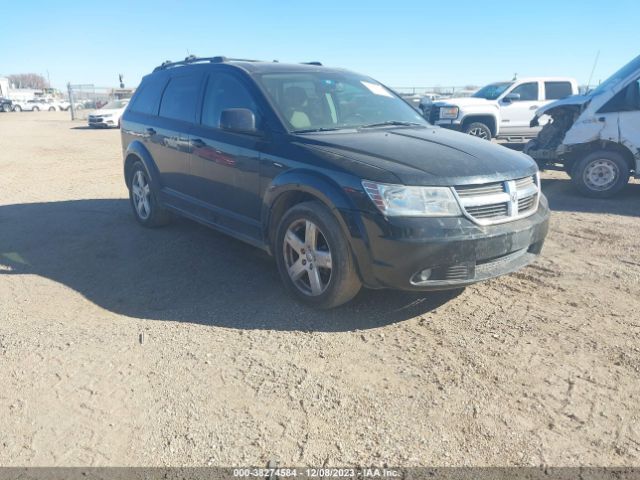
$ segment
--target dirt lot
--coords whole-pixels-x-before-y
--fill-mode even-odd
[[[640,187],[636,181],[616,200],[596,201],[576,197],[565,174],[545,174],[543,187],[553,208],[552,227],[543,255],[534,265],[518,273],[452,293],[417,295],[394,292],[362,292],[351,305],[329,312],[313,311],[291,301],[282,290],[273,261],[257,250],[185,220],[154,232],[138,227],[130,212],[122,177],[119,131],[88,130],[64,113],[0,113],[0,465],[263,465],[272,458],[286,465],[580,465],[636,465],[640,464]]]

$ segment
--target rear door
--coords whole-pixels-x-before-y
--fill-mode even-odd
[[[234,108],[243,108],[251,110],[255,115],[257,128],[262,130],[262,119],[256,98],[250,83],[235,72],[228,71],[212,70],[208,76],[202,97],[201,116],[200,122],[193,128],[191,138],[193,166],[193,174],[197,183],[196,194],[203,207],[202,215],[210,222],[246,236],[260,239],[261,233],[260,226],[261,200],[259,196],[259,188],[260,148],[264,140],[262,136],[226,131],[220,128],[220,117],[223,110]]]
[[[176,72],[169,80],[165,88],[160,102],[157,126],[147,132],[154,147],[152,153],[160,174],[163,192],[167,197],[164,201],[180,208],[184,208],[184,200],[188,201],[195,189],[191,169],[190,148],[190,132],[195,122],[197,105],[203,78],[202,71],[195,71],[189,72]]]
[[[531,133],[530,123],[534,116],[537,109],[542,105],[541,100],[540,86],[538,81],[522,83],[505,94],[518,94],[520,98],[510,101],[500,100],[501,122],[500,129],[502,134],[524,134]]]

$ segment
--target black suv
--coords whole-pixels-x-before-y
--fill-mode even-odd
[[[537,166],[527,155],[463,134],[432,126],[392,91],[370,77],[318,64],[287,64],[212,57],[164,63],[144,78],[121,119],[125,179],[136,220],[149,228],[162,225],[174,214],[183,215],[263,249],[274,256],[284,284],[294,296],[317,307],[328,308],[347,302],[364,286],[376,289],[434,290],[456,288],[513,271],[529,264],[540,252],[548,229],[549,209],[541,190]]]

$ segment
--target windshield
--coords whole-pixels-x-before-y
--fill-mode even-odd
[[[128,101],[126,100],[112,100],[103,106],[102,109],[119,109],[123,108],[127,105]]]
[[[495,100],[506,90],[514,83],[512,82],[502,82],[490,84],[482,88],[478,91],[472,95],[472,97],[488,99],[489,100]]]
[[[615,73],[593,90],[589,92],[592,95],[598,95],[601,93],[614,87],[617,83],[631,75],[636,71],[640,70],[640,56],[638,56]]]
[[[429,126],[423,117],[395,94],[374,80],[354,74],[326,72],[311,72],[309,73],[291,73],[263,74],[257,78],[271,99],[273,104],[289,129],[296,132],[330,130],[346,128],[356,128],[368,126],[408,124]]]

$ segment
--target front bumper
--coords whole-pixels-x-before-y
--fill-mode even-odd
[[[113,127],[117,125],[115,120],[111,118],[97,117],[89,117],[88,121],[88,125],[91,127]]]
[[[532,262],[540,253],[547,234],[550,214],[546,198],[541,195],[539,208],[536,213],[526,218],[498,225],[480,226],[463,217],[449,218],[388,218],[366,214],[362,218],[368,239],[368,248],[364,249],[370,258],[364,260],[362,249],[356,256],[365,285],[371,288],[389,288],[405,290],[440,290],[457,288],[513,272]],[[426,270],[426,277],[419,275]]]

